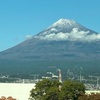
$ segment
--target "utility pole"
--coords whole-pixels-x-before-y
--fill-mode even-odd
[[[81,71],[83,70],[81,66],[80,68],[80,75],[79,79],[80,77],[80,82],[82,82],[82,76],[81,73],[82,75]]]
[[[61,84],[62,82],[62,78],[61,71],[62,70],[58,69],[59,73],[58,79]],[[63,86],[59,85],[59,91],[61,91],[61,87]]]
[[[58,78],[60,83],[62,83],[62,79],[61,70],[59,69],[58,68],[59,74]]]

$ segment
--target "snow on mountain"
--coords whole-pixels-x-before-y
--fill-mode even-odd
[[[66,28],[71,27],[74,25],[75,26],[78,24],[73,20],[65,19],[61,19],[59,20],[52,25],[51,27],[63,27],[65,28],[68,27]]]
[[[73,20],[65,19],[61,19],[59,20],[50,26],[45,30],[39,33],[38,35],[34,36],[36,38],[48,40],[57,40],[55,41],[60,40],[76,41],[85,41],[89,42],[94,41],[99,41],[100,39],[100,34],[96,34],[98,33],[86,28]]]

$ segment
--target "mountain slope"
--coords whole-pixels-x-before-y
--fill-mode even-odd
[[[83,60],[100,59],[100,34],[87,28],[86,28],[73,20],[64,19],[60,19],[52,25],[50,26],[46,29],[42,31],[36,35],[20,44],[14,47],[4,51],[0,53],[0,59],[5,59],[22,60],[75,60]]]

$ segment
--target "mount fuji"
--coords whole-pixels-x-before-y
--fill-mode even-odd
[[[57,69],[61,69],[63,72],[64,76],[66,76],[66,71],[69,69],[75,70],[73,71],[77,73],[81,72],[78,69],[83,66],[84,66],[84,69],[85,75],[88,74],[99,73],[100,66],[100,34],[96,32],[85,27],[78,23],[73,20],[65,19],[61,19],[59,20],[50,26],[39,33],[37,34],[17,45],[4,51],[0,52],[0,73],[6,73],[19,75],[19,73],[22,74],[24,74],[25,77],[26,73],[28,77],[30,77],[29,75],[34,73],[37,74],[37,73],[42,76],[45,73],[49,70],[53,71]]]
[[[0,59],[17,60],[72,60],[76,59],[81,60],[85,60],[100,59],[100,34],[96,32],[85,27],[78,23],[73,20],[65,19],[61,19],[59,20],[50,26],[39,33],[35,35],[23,42],[13,47],[2,52],[0,52]]]

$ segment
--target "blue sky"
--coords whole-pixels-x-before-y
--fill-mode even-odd
[[[27,36],[34,35],[38,33],[52,24],[61,18],[73,19],[84,26],[100,33],[100,0],[0,0],[0,51],[2,51],[12,47],[16,45],[25,40]]]

